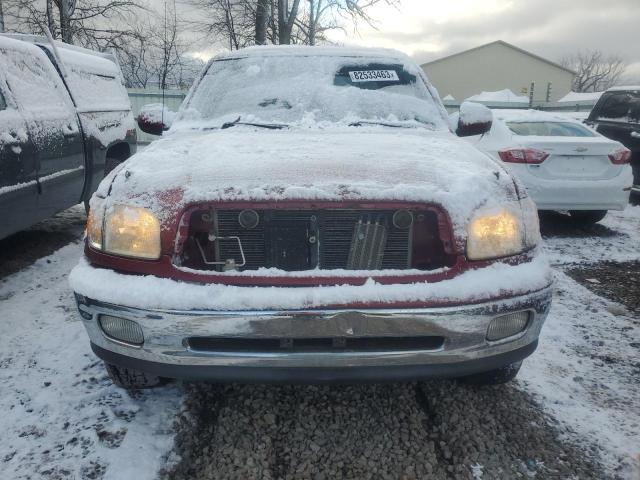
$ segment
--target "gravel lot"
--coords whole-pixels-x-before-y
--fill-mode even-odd
[[[599,295],[619,303],[638,316],[640,312],[640,261],[630,262],[602,262],[598,264],[575,268],[567,270],[567,274],[583,285]]]
[[[218,479],[231,478],[254,479],[406,478],[460,479],[487,478],[562,478],[603,479],[607,476],[580,451],[563,443],[538,406],[524,393],[511,386],[474,388],[447,381],[426,383],[347,386],[235,386],[189,385],[185,411],[178,420],[177,452],[183,459],[164,477],[174,479]]]
[[[609,215],[602,224],[586,229],[572,228],[560,214],[543,217],[543,231],[549,256],[557,271],[556,298],[538,350],[524,365],[517,381],[507,386],[477,388],[446,381],[400,384],[342,386],[302,386],[175,384],[157,390],[128,394],[113,387],[89,348],[65,279],[81,252],[80,238],[84,213],[78,206],[26,232],[1,242],[0,307],[10,316],[0,327],[0,408],[6,414],[0,418],[0,478],[88,478],[101,479],[156,478],[171,479],[390,478],[479,479],[637,479],[640,450],[639,322],[637,292],[640,220],[640,207]]]

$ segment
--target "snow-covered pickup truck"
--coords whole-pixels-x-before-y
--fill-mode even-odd
[[[224,54],[210,61],[189,93],[167,133],[107,176],[92,199],[84,257],[69,276],[95,354],[104,360],[114,382],[128,388],[157,385],[164,377],[226,381],[335,381],[398,380],[443,376],[492,383],[513,379],[523,359],[536,349],[539,333],[550,306],[552,275],[539,247],[540,237],[536,209],[526,192],[503,166],[458,138],[449,127],[446,112],[423,72],[407,56],[388,50],[288,47],[256,47]],[[491,111],[477,104],[463,104],[457,130],[459,136],[478,134],[491,128]],[[156,113],[142,116],[142,127],[160,133],[169,126],[152,124],[163,118]]]
[[[0,40],[0,238],[10,235],[67,208],[89,199],[107,172],[135,152],[136,146],[135,122],[120,70],[113,56],[57,42],[50,43],[45,37],[3,34]]]

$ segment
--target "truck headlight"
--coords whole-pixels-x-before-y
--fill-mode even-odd
[[[160,223],[156,216],[148,209],[123,205],[115,205],[107,210],[104,222],[103,249],[106,253],[123,256],[147,259],[158,259],[161,253],[160,236]]]
[[[479,211],[472,219],[468,227],[467,250],[467,258],[471,260],[479,260],[503,257],[514,255],[534,246],[539,242],[540,237],[537,213],[535,206],[530,199],[526,198],[518,202],[510,202],[501,207]]]
[[[100,201],[100,203],[92,201],[90,210],[87,219],[86,229],[89,246],[97,250],[101,250],[103,242],[104,207]]]

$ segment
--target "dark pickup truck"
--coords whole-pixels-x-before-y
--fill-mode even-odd
[[[602,95],[585,122],[606,137],[620,142],[632,152],[631,164],[633,169],[634,178],[632,192],[640,196],[640,86],[617,86],[609,89]]]
[[[57,42],[51,43],[44,37],[20,35],[0,35],[0,239],[10,235],[73,205],[87,201],[107,172],[136,152],[136,132],[130,104],[119,67],[112,56]]]

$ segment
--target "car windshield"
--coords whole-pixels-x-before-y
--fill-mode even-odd
[[[372,123],[388,126],[408,126],[425,127],[436,130],[448,129],[441,106],[437,104],[421,77],[418,67],[395,60],[365,59],[360,57],[306,56],[288,56],[253,57],[214,61],[180,113],[177,122],[193,122],[215,128],[236,121],[238,125],[246,122],[288,125],[311,125],[325,122],[361,126]]]
[[[595,133],[582,125],[570,122],[557,122],[546,121],[542,122],[506,122],[507,127],[516,135],[525,136],[548,136],[571,137],[595,137]]]

